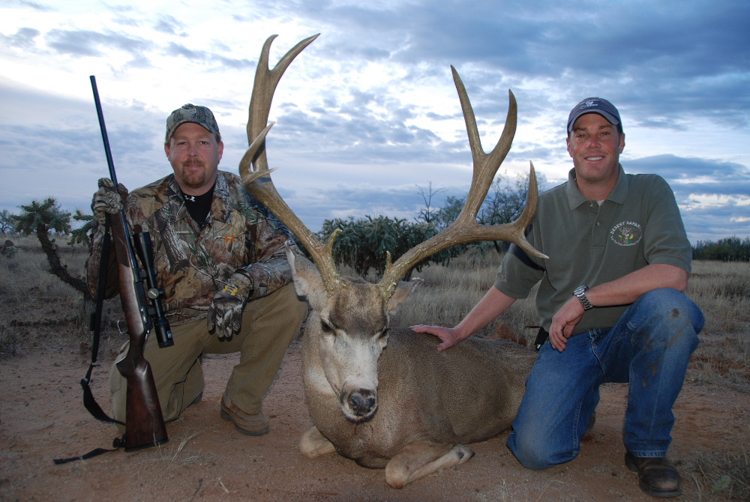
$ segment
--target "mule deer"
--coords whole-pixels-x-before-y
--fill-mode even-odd
[[[483,240],[510,240],[536,256],[544,257],[528,243],[523,233],[536,211],[537,187],[532,164],[528,200],[522,216],[510,225],[479,226],[475,219],[496,172],[510,148],[516,125],[516,104],[512,92],[506,126],[496,147],[487,155],[482,149],[473,112],[457,70],[452,69],[466,122],[474,165],[473,181],[466,203],[457,221],[441,233],[415,247],[391,264],[390,254],[384,276],[377,285],[339,275],[331,254],[336,232],[323,245],[282,200],[270,179],[265,147],[268,116],[275,87],[291,61],[318,36],[302,40],[284,56],[272,71],[267,64],[273,36],[265,42],[257,69],[246,131],[251,145],[239,165],[245,188],[278,216],[306,247],[317,267],[303,257],[287,250],[298,295],[306,297],[312,308],[303,339],[303,374],[307,402],[314,426],[303,434],[299,448],[308,458],[336,451],[367,468],[385,468],[386,483],[397,488],[437,470],[467,461],[474,453],[463,444],[485,440],[508,428],[516,414],[535,355],[532,350],[506,340],[472,338],[446,352],[437,352],[438,340],[431,336],[389,326],[389,318],[420,281],[399,282],[408,270],[423,259],[454,244]]]

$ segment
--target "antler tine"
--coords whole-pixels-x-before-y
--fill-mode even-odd
[[[451,66],[454,82],[457,89],[466,126],[473,162],[472,185],[458,220],[475,221],[478,212],[490,188],[497,171],[511,148],[517,125],[517,103],[514,94],[509,89],[509,108],[503,132],[494,149],[488,154],[483,151],[473,109],[464,85],[455,67]]]
[[[438,234],[409,250],[393,264],[388,263],[384,275],[379,284],[385,298],[389,298],[394,292],[398,282],[411,268],[425,258],[454,245],[483,240],[505,240],[515,243],[531,255],[546,259],[547,256],[534,249],[525,237],[524,230],[530,223],[535,213],[538,200],[538,192],[533,163],[531,166],[527,202],[523,213],[517,220],[508,224],[487,226],[476,223],[476,216],[487,194],[498,169],[510,149],[517,124],[517,107],[514,95],[509,90],[509,108],[503,133],[494,149],[488,154],[483,151],[472,107],[464,86],[455,68],[451,66],[465,121],[473,160],[473,170],[472,183],[465,203],[457,219],[447,228]]]
[[[312,257],[319,270],[327,291],[332,295],[341,285],[333,258],[332,247],[338,232],[334,232],[329,238],[326,245],[322,244],[287,205],[276,189],[269,175],[274,169],[268,168],[265,146],[265,138],[273,124],[267,124],[274,92],[284,72],[299,53],[319,36],[318,34],[301,41],[286,53],[271,71],[268,64],[271,44],[277,35],[270,36],[264,44],[258,65],[250,104],[247,131],[250,146],[240,162],[240,173],[245,189],[276,215],[304,245]]]
[[[249,117],[247,126],[248,144],[252,142],[266,126],[274,93],[279,81],[288,67],[298,54],[317,38],[321,34],[316,34],[301,41],[286,53],[279,61],[272,71],[270,70],[269,63],[270,48],[277,35],[270,36],[264,43],[256,71],[255,80],[249,108]],[[268,166],[264,144],[254,162],[254,170],[267,170]]]
[[[239,170],[242,182],[246,189],[251,186],[254,181],[263,176],[270,176],[270,173],[276,170],[277,168],[254,171],[250,167],[260,148],[265,145],[265,139],[268,133],[275,123],[271,121],[250,144],[239,164]]]
[[[340,231],[340,228],[331,234],[325,245],[321,243],[288,206],[278,193],[270,177],[265,176],[273,170],[253,173],[247,177],[243,175],[243,183],[247,191],[273,212],[304,245],[317,266],[326,289],[329,294],[335,293],[342,286],[333,257],[333,244]],[[245,179],[250,179],[250,183],[245,183]]]

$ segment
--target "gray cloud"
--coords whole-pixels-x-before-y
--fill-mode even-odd
[[[708,194],[739,195],[750,196],[750,170],[746,167],[739,164],[699,158],[685,158],[669,154],[631,160],[627,162],[627,171],[634,173],[655,173],[660,175],[672,184],[673,190],[693,194]]]
[[[88,30],[70,30],[52,29],[46,35],[46,43],[58,53],[76,56],[87,56],[91,57],[104,55],[103,50],[110,48],[121,50],[137,57],[141,56],[143,52],[153,47],[151,42],[134,37],[130,37],[117,33],[104,33]]]
[[[678,141],[665,147],[673,154],[624,160],[627,172],[656,172],[669,181],[679,200],[691,240],[750,234],[743,198],[750,196],[750,166],[723,159],[748,157],[717,144],[697,154],[680,153],[696,127],[711,127],[716,139],[743,137],[750,126],[750,29],[750,3],[743,0],[632,2],[604,3],[588,0],[571,5],[557,1],[417,0],[370,5],[350,1],[224,1],[225,13],[211,13],[227,23],[253,23],[267,19],[275,26],[311,27],[309,34],[324,33],[293,68],[294,76],[320,87],[313,104],[299,101],[299,94],[278,94],[275,107],[277,124],[269,138],[269,161],[280,168],[278,187],[313,230],[327,217],[387,214],[400,217],[415,216],[422,202],[415,185],[431,181],[447,195],[463,196],[469,183],[471,158],[449,69],[453,63],[465,81],[486,150],[494,145],[508,109],[507,89],[512,88],[519,102],[519,120],[524,134],[518,134],[506,163],[560,171],[562,177],[568,168],[562,125],[570,107],[585,96],[602,94],[615,102],[626,120],[626,131],[665,131]],[[53,190],[67,206],[86,208],[97,177],[107,172],[92,103],[59,97],[54,91],[34,92],[0,77],[0,149],[0,169],[6,181],[0,187],[0,206],[12,210],[36,197],[35,192]],[[223,87],[222,72],[228,69],[252,74],[256,60],[244,59],[221,33],[198,37],[188,17],[136,4],[110,5],[101,25],[77,30],[73,21],[46,32],[32,23],[0,36],[0,42],[13,57],[42,56],[42,41],[57,55],[108,59],[112,50],[124,52],[132,58],[119,72],[151,67],[151,60],[163,54],[195,63],[196,71],[216,75],[215,88]],[[165,112],[129,99],[106,111],[115,161],[127,186],[134,188],[169,173],[161,145]],[[397,91],[401,85],[411,90],[439,88],[451,92],[454,106],[440,113],[411,103]],[[247,142],[242,125],[221,123],[226,145],[222,168],[233,172]],[[213,89],[195,88],[196,101],[230,117],[247,104]],[[373,62],[393,66],[394,72],[360,90],[349,83]],[[37,3],[15,1],[32,12],[50,8]],[[278,46],[290,47],[295,42],[281,32]],[[697,205],[696,197],[716,198],[715,205]],[[29,169],[37,174],[38,188],[28,181]],[[455,127],[455,137],[444,137],[445,126]]]
[[[186,28],[186,25],[174,17],[170,15],[166,15],[160,17],[154,25],[154,29],[160,32],[175,35],[181,35],[183,30]]]
[[[688,236],[693,243],[699,240],[711,240],[715,241],[719,238],[734,235],[745,236],[750,235],[750,222],[748,218],[750,207],[747,203],[750,198],[750,169],[739,164],[700,158],[685,158],[674,155],[660,155],[627,161],[626,171],[633,173],[656,173],[665,178],[670,184],[680,207]],[[696,203],[699,197],[718,198],[722,200],[710,205]],[[744,200],[744,205],[737,204],[739,200]]]
[[[209,66],[217,68],[226,67],[236,69],[241,69],[254,68],[257,62],[243,59],[228,58],[209,51],[197,50],[192,50],[181,44],[170,42],[165,49],[165,53],[170,56],[181,57],[188,59],[194,62],[202,62],[209,63]]]
[[[33,10],[44,12],[54,11],[54,9],[37,2],[34,2],[26,0],[7,0],[7,5],[21,6],[29,8]]]
[[[8,46],[35,51],[36,38],[41,34],[38,30],[26,27],[25,28],[21,28],[13,35],[7,36],[0,34],[0,39]]]
[[[405,2],[387,10],[376,7],[356,6],[339,7],[330,2],[314,9],[304,3],[294,4],[307,15],[327,25],[335,18],[337,30],[344,29],[323,42],[326,51],[339,60],[388,60],[407,65],[420,64],[407,76],[414,79],[425,78],[453,63],[462,71],[481,65],[483,72],[472,76],[474,84],[485,89],[493,82],[500,87],[524,88],[526,81],[548,79],[557,91],[574,103],[586,95],[607,94],[613,101],[627,104],[623,108],[642,125],[681,129],[685,118],[700,117],[733,123],[735,127],[746,127],[750,122],[746,111],[750,106],[750,32],[746,27],[750,14],[750,3],[740,0],[706,3],[676,1],[602,4],[591,0],[577,3],[574,11],[566,4],[553,1],[536,2],[480,0],[468,3],[457,0],[438,2]]]
[[[170,42],[165,50],[166,54],[170,56],[179,56],[183,57],[187,59],[196,60],[200,60],[204,61],[208,59],[209,55],[204,51],[196,51],[189,49],[182,44],[178,44],[174,42]]]

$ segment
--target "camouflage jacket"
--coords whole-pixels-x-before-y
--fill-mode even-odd
[[[124,206],[130,232],[148,231],[153,244],[155,269],[159,286],[165,290],[164,306],[171,325],[177,325],[207,316],[206,312],[216,292],[226,284],[230,276],[239,268],[247,270],[253,282],[253,290],[250,300],[268,295],[291,281],[291,270],[285,255],[284,243],[291,240],[291,234],[275,216],[246,192],[238,176],[219,170],[210,211],[203,229],[190,216],[173,174],[130,193]],[[93,236],[90,256],[86,265],[88,286],[92,293],[96,293],[104,229],[100,226]],[[119,291],[119,279],[114,254],[111,253],[105,297],[114,297]]]

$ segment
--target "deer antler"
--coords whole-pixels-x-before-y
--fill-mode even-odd
[[[470,190],[459,216],[450,226],[438,234],[409,250],[393,264],[388,263],[384,275],[379,284],[385,298],[390,298],[399,280],[415,265],[425,258],[451,246],[479,240],[505,240],[515,243],[531,255],[545,259],[549,258],[535,249],[525,237],[524,230],[531,222],[537,206],[538,198],[538,191],[534,167],[530,166],[529,187],[527,201],[522,215],[513,223],[498,225],[479,225],[476,220],[478,212],[487,194],[496,173],[511,147],[517,123],[517,105],[513,93],[509,90],[509,108],[503,132],[494,149],[488,154],[484,152],[478,132],[475,116],[465,88],[455,68],[451,66],[452,73],[459,97],[466,125],[473,161],[473,174]]]
[[[269,56],[271,44],[277,35],[270,36],[264,44],[256,71],[255,81],[249,108],[249,118],[247,126],[248,141],[251,145],[241,160],[239,169],[245,189],[273,212],[303,244],[312,257],[318,268],[328,293],[332,294],[342,285],[333,258],[332,247],[338,232],[334,232],[324,246],[292,211],[278,193],[269,175],[274,169],[269,170],[265,148],[265,137],[273,124],[267,125],[271,104],[276,87],[283,74],[296,56],[319,36],[319,34],[304,39],[286,53],[272,70],[269,69]]]
[[[525,229],[531,222],[538,202],[538,191],[533,163],[530,169],[529,188],[526,206],[521,216],[510,224],[487,226],[477,224],[476,217],[498,169],[510,149],[516,127],[517,107],[514,95],[509,91],[509,109],[504,130],[495,148],[488,154],[483,151],[473,110],[464,86],[455,68],[451,67],[465,119],[474,166],[471,187],[464,206],[457,220],[443,231],[408,251],[394,263],[390,263],[390,253],[384,275],[378,285],[385,300],[391,297],[399,280],[417,263],[427,257],[453,245],[482,240],[506,240],[515,243],[530,254],[544,259],[549,258],[532,247],[523,234]],[[265,149],[265,137],[273,124],[266,125],[275,88],[284,72],[296,56],[319,35],[302,40],[284,56],[273,70],[268,69],[269,50],[275,34],[265,42],[257,69],[250,107],[247,129],[250,146],[240,164],[240,173],[246,190],[272,211],[295,235],[306,247],[318,268],[329,295],[333,295],[342,285],[333,258],[333,243],[340,230],[335,230],[324,246],[292,211],[277,192],[270,178]]]

